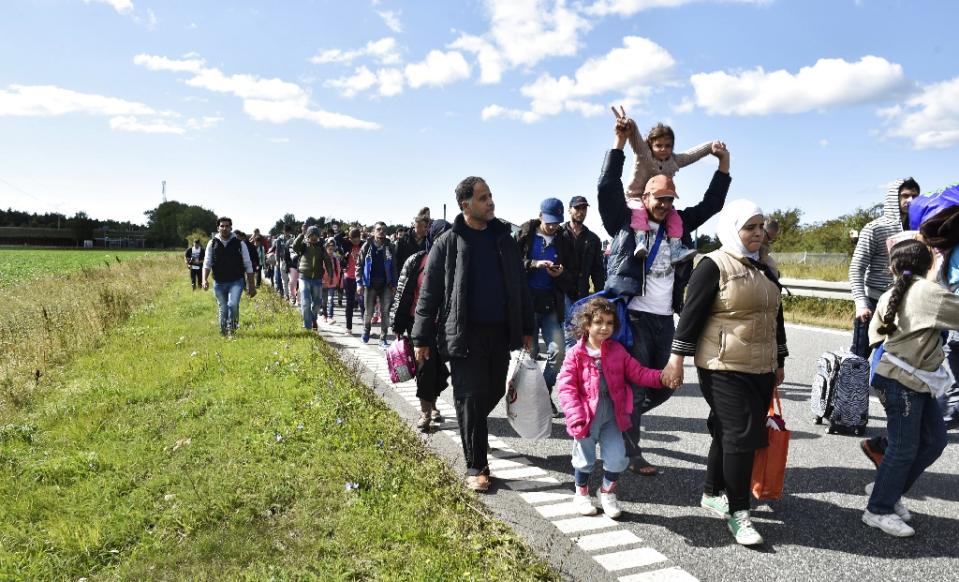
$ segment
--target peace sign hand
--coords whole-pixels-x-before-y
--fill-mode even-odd
[[[611,109],[616,119],[615,128],[614,130],[616,137],[614,144],[614,149],[622,149],[630,135],[635,131],[635,122],[627,116],[623,107],[621,105],[618,111],[614,105]]]

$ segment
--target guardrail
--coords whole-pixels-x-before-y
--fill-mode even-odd
[[[781,278],[780,282],[783,286],[783,294],[831,299],[852,300],[851,290],[848,281],[836,282],[806,279]]]

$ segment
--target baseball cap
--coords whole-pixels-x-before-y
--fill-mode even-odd
[[[644,190],[644,194],[651,194],[656,198],[665,197],[678,198],[673,180],[669,177],[663,174],[659,174],[649,179]]]
[[[572,208],[577,206],[584,205],[589,206],[587,199],[583,196],[573,196],[569,203],[569,207]]]
[[[548,198],[543,200],[540,206],[540,212],[545,223],[561,223],[563,220],[564,208],[562,202],[556,198]]]

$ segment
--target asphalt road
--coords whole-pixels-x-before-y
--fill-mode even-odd
[[[858,449],[858,437],[825,434],[824,427],[813,424],[808,404],[809,385],[819,353],[849,345],[850,333],[802,326],[787,327],[790,356],[787,360],[785,383],[781,390],[787,426],[792,432],[784,496],[778,501],[754,504],[753,518],[766,543],[755,549],[737,546],[721,520],[698,507],[709,440],[704,420],[709,410],[701,396],[693,367],[687,367],[685,387],[644,419],[643,443],[647,459],[663,469],[655,478],[625,473],[618,488],[624,514],[617,522],[600,515],[583,518],[571,511],[572,480],[570,462],[571,441],[561,420],[554,421],[552,437],[541,442],[519,439],[507,422],[503,403],[491,414],[490,425],[494,487],[482,498],[497,515],[509,523],[570,580],[664,581],[669,580],[787,580],[846,581],[851,579],[888,580],[959,580],[959,433],[951,432],[945,454],[921,477],[904,501],[914,516],[915,538],[897,539],[862,524],[860,517],[868,499],[862,488],[873,479],[874,469]],[[382,350],[342,334],[338,326],[323,326],[322,336],[342,349],[345,358],[357,357],[369,370],[365,380],[412,423],[418,414],[413,383],[390,385]],[[458,470],[464,469],[449,389],[441,396],[441,409],[451,421],[423,439]],[[872,399],[867,437],[884,432],[884,414],[876,398]],[[596,470],[590,490],[596,489],[601,472]]]

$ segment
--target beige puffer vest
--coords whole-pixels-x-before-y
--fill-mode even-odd
[[[780,304],[780,289],[763,272],[750,264],[747,259],[721,249],[706,254],[718,267],[720,272],[719,291],[712,306],[712,313],[705,326],[697,345],[695,359],[696,366],[712,370],[763,373],[774,372],[777,367],[776,319]]]

